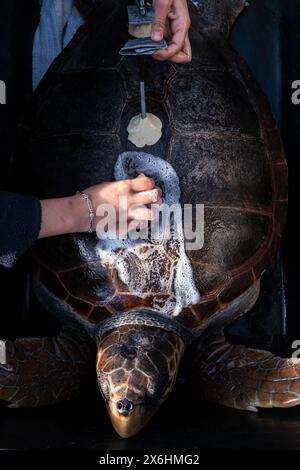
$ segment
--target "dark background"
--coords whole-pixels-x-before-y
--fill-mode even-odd
[[[0,410],[0,448],[53,448],[110,449],[173,448],[186,447],[198,449],[213,448],[300,448],[300,409],[288,410],[268,410],[255,413],[233,411],[213,404],[203,404],[183,385],[179,384],[176,391],[160,412],[142,433],[130,440],[123,440],[117,437],[111,427],[102,404],[95,391],[79,403],[52,409],[30,410]],[[250,0],[251,5],[236,24],[231,39],[233,45],[247,61],[269,98],[274,114],[281,129],[290,170],[290,204],[288,220],[281,252],[264,277],[261,297],[254,311],[241,320],[230,329],[230,335],[250,346],[263,347],[285,354],[289,354],[292,341],[300,339],[300,318],[298,305],[299,267],[297,224],[299,213],[299,188],[300,108],[291,103],[291,85],[294,80],[300,80],[300,39],[299,32],[300,0]],[[1,302],[1,336],[12,337],[37,332],[43,333],[45,329],[45,319],[33,312],[28,313],[28,302],[26,261],[22,260],[15,270],[0,270]]]
[[[288,162],[290,175],[289,213],[282,246],[284,290],[281,309],[282,323],[282,335],[284,335],[285,349],[287,349],[293,340],[298,339],[300,332],[300,319],[298,303],[299,279],[299,251],[297,246],[299,239],[297,234],[299,207],[299,184],[298,180],[300,173],[299,168],[300,136],[300,106],[293,105],[291,99],[291,85],[294,80],[299,80],[300,74],[300,38],[298,26],[298,21],[300,10],[300,2],[296,0],[251,0],[251,5],[246,13],[241,16],[233,32],[231,41],[234,46],[247,61],[268,97],[282,134]]]

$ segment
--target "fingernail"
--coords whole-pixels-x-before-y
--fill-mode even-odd
[[[145,176],[146,175],[142,173],[140,174],[139,174],[137,178],[144,178]]]
[[[163,36],[162,32],[158,31],[153,31],[151,35],[152,39],[152,40],[156,41],[160,41],[163,37]]]

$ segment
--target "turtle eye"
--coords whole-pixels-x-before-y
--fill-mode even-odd
[[[145,396],[145,402],[150,403],[154,402],[154,403],[162,399],[166,393],[167,386],[169,381],[169,377],[162,374],[159,381],[156,380],[149,384],[148,389]]]

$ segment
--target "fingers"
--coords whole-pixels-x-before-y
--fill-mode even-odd
[[[188,35],[187,35],[185,39],[184,45],[181,51],[180,51],[176,54],[173,55],[170,60],[175,63],[187,63],[191,61],[192,59],[192,51],[190,41]]]
[[[156,203],[160,200],[162,196],[162,192],[160,188],[156,187],[152,190],[140,192],[136,194],[132,197],[132,203],[136,205],[144,205]]]
[[[181,47],[175,44],[171,43],[167,49],[163,49],[152,56],[157,60],[162,61],[169,60],[175,63],[187,63],[191,61],[192,57],[192,53],[190,41],[188,36],[186,36],[182,49]]]
[[[130,207],[128,211],[128,218],[137,221],[150,221],[155,219],[157,214],[155,209],[153,208],[150,209],[144,206],[136,206],[134,205]]]
[[[146,191],[150,190],[155,188],[155,183],[153,179],[146,176],[142,174],[138,177],[134,179],[130,180],[128,180],[129,185],[130,183],[131,190],[135,192]]]
[[[130,220],[143,221],[150,221],[156,219],[159,213],[159,209],[160,207],[163,203],[163,199],[161,198],[155,203],[151,204],[151,208],[150,208],[145,205],[131,205],[128,210],[128,219]]]
[[[168,15],[170,11],[172,0],[155,0],[154,5],[155,10],[155,14],[154,21],[152,25],[151,38],[155,41],[161,41],[164,36],[165,27]]]
[[[176,62],[187,62],[191,61],[192,53],[190,41],[188,35],[188,27],[183,29],[178,29],[174,34],[169,44],[168,48],[160,50],[153,55],[154,58],[158,60],[170,60]]]
[[[153,179],[148,177],[141,173],[137,178],[130,180],[132,192],[128,199],[127,218],[131,223],[130,230],[138,228],[143,229],[143,223],[153,220],[156,216],[155,206],[150,208],[145,206],[154,205],[160,206],[162,203],[162,190],[158,187],[156,187]],[[135,224],[132,225],[133,221]]]
[[[168,12],[167,16],[160,25],[160,28],[170,40],[168,48],[160,50],[153,55],[153,58],[161,61],[166,60],[170,60],[177,63],[183,63],[191,61],[192,55],[191,47],[188,35],[189,29],[191,24],[186,0],[172,0],[168,8],[172,7],[172,10]]]
[[[100,205],[98,203],[98,209],[103,203],[104,212],[101,219],[99,210],[96,215],[99,216],[96,221],[97,233],[107,232],[107,225],[110,231],[122,236],[128,232],[128,224],[135,220],[137,223],[134,227],[143,229],[143,225],[140,223],[145,221],[147,226],[148,221],[154,220],[158,213],[156,206],[162,205],[162,190],[155,186],[155,181],[151,178],[141,173],[137,178],[117,181],[100,185],[101,193]]]
[[[137,178],[130,180],[125,180],[122,182],[123,184],[120,189],[122,195],[128,198],[128,203],[138,205],[136,204],[145,205],[155,203],[161,198],[162,192],[160,188],[155,186],[155,183],[153,179],[144,175],[145,174],[140,174]]]

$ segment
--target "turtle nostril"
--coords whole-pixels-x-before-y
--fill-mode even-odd
[[[116,406],[119,413],[123,415],[127,415],[134,410],[134,403],[128,400],[129,399],[124,399],[119,401],[118,401]]]
[[[130,402],[128,403],[127,403],[125,407],[128,412],[133,410],[133,404],[134,403]]]

